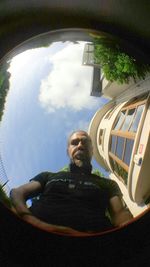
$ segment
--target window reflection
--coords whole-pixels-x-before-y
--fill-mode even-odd
[[[130,129],[129,130],[129,131],[134,132],[136,132],[138,127],[141,116],[144,108],[144,105],[141,105],[137,107],[137,109],[136,114]]]
[[[129,109],[126,117],[123,125],[121,129],[123,131],[127,131],[131,123],[135,113],[135,108],[133,109]]]
[[[115,160],[111,158],[110,163],[111,161],[111,165],[113,169],[113,170],[119,177],[119,178],[123,179],[124,182],[127,186],[127,181],[128,175],[127,171],[125,171],[123,167],[118,164]]]
[[[124,121],[125,116],[126,112],[126,110],[122,110],[124,111],[121,111],[116,123],[114,129],[116,130],[120,129],[121,126],[123,121]]]
[[[131,158],[132,151],[134,142],[135,141],[131,139],[127,139],[126,141],[125,152],[124,158],[124,162],[129,166]]]
[[[116,141],[117,137],[116,136],[112,136],[111,141],[111,152],[115,154]]]
[[[116,154],[118,158],[122,159],[123,150],[124,146],[124,142],[125,138],[121,137],[118,137],[117,140]]]

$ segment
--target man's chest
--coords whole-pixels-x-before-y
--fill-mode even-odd
[[[107,199],[107,193],[95,180],[91,177],[87,175],[79,175],[71,174],[66,173],[66,175],[60,175],[53,177],[51,177],[46,184],[43,194],[45,196],[51,199],[58,198],[64,199],[68,199],[68,198],[73,201],[82,201],[90,203],[97,206],[101,203],[102,205],[106,205]]]

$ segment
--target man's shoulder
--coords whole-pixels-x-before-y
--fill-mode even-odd
[[[41,172],[35,176],[43,177],[50,176],[54,174],[53,172],[47,171],[43,171]]]
[[[115,181],[109,178],[104,177],[96,175],[97,174],[92,174],[93,178],[95,178],[96,181],[102,185],[107,186],[113,186],[117,184]]]
[[[109,196],[109,197],[118,196],[122,196],[122,193],[116,181],[113,180],[108,178],[102,177],[96,175],[94,176],[98,176],[94,178],[96,178],[96,182],[100,187],[102,189],[108,192]]]
[[[55,175],[55,173],[53,172],[47,171],[43,171],[41,172],[36,175],[31,179],[30,180],[30,181],[34,180],[47,179]]]
[[[65,171],[52,172],[50,171],[43,171],[38,174],[40,175],[54,175],[65,172]]]
[[[93,178],[97,180],[105,183],[106,181],[106,184],[109,179],[105,177],[97,175],[98,174],[91,173],[92,177]]]

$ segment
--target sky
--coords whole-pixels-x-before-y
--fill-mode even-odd
[[[53,42],[48,47],[44,47],[31,49],[19,54],[11,59],[9,71],[11,73],[10,82],[10,86],[7,97],[0,130],[0,149],[6,173],[9,180],[8,187],[16,187],[27,182],[34,176],[43,171],[49,171],[56,172],[65,166],[70,162],[66,152],[67,138],[70,133],[74,130],[80,129],[87,130],[90,122],[96,111],[104,105],[107,101],[104,97],[101,98],[90,96],[90,92],[92,83],[92,67],[82,65],[82,59],[85,42],[80,42],[77,44],[68,41],[64,42]],[[93,161],[93,166],[103,171],[97,163]]]

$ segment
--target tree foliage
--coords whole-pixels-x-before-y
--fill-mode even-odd
[[[102,69],[107,80],[112,82],[115,81],[122,84],[124,83],[128,83],[130,78],[132,78],[136,81],[138,79],[144,79],[147,73],[150,72],[150,65],[146,64],[142,64],[139,62],[134,58],[125,53],[120,47],[118,43],[113,39],[109,39],[108,37],[104,36],[96,37],[94,37],[94,59],[96,64],[99,64]]]
[[[65,165],[63,168],[62,167],[60,171],[68,172],[69,170],[69,166]]]
[[[97,169],[93,169],[92,173],[98,176],[103,177],[103,174]]]

